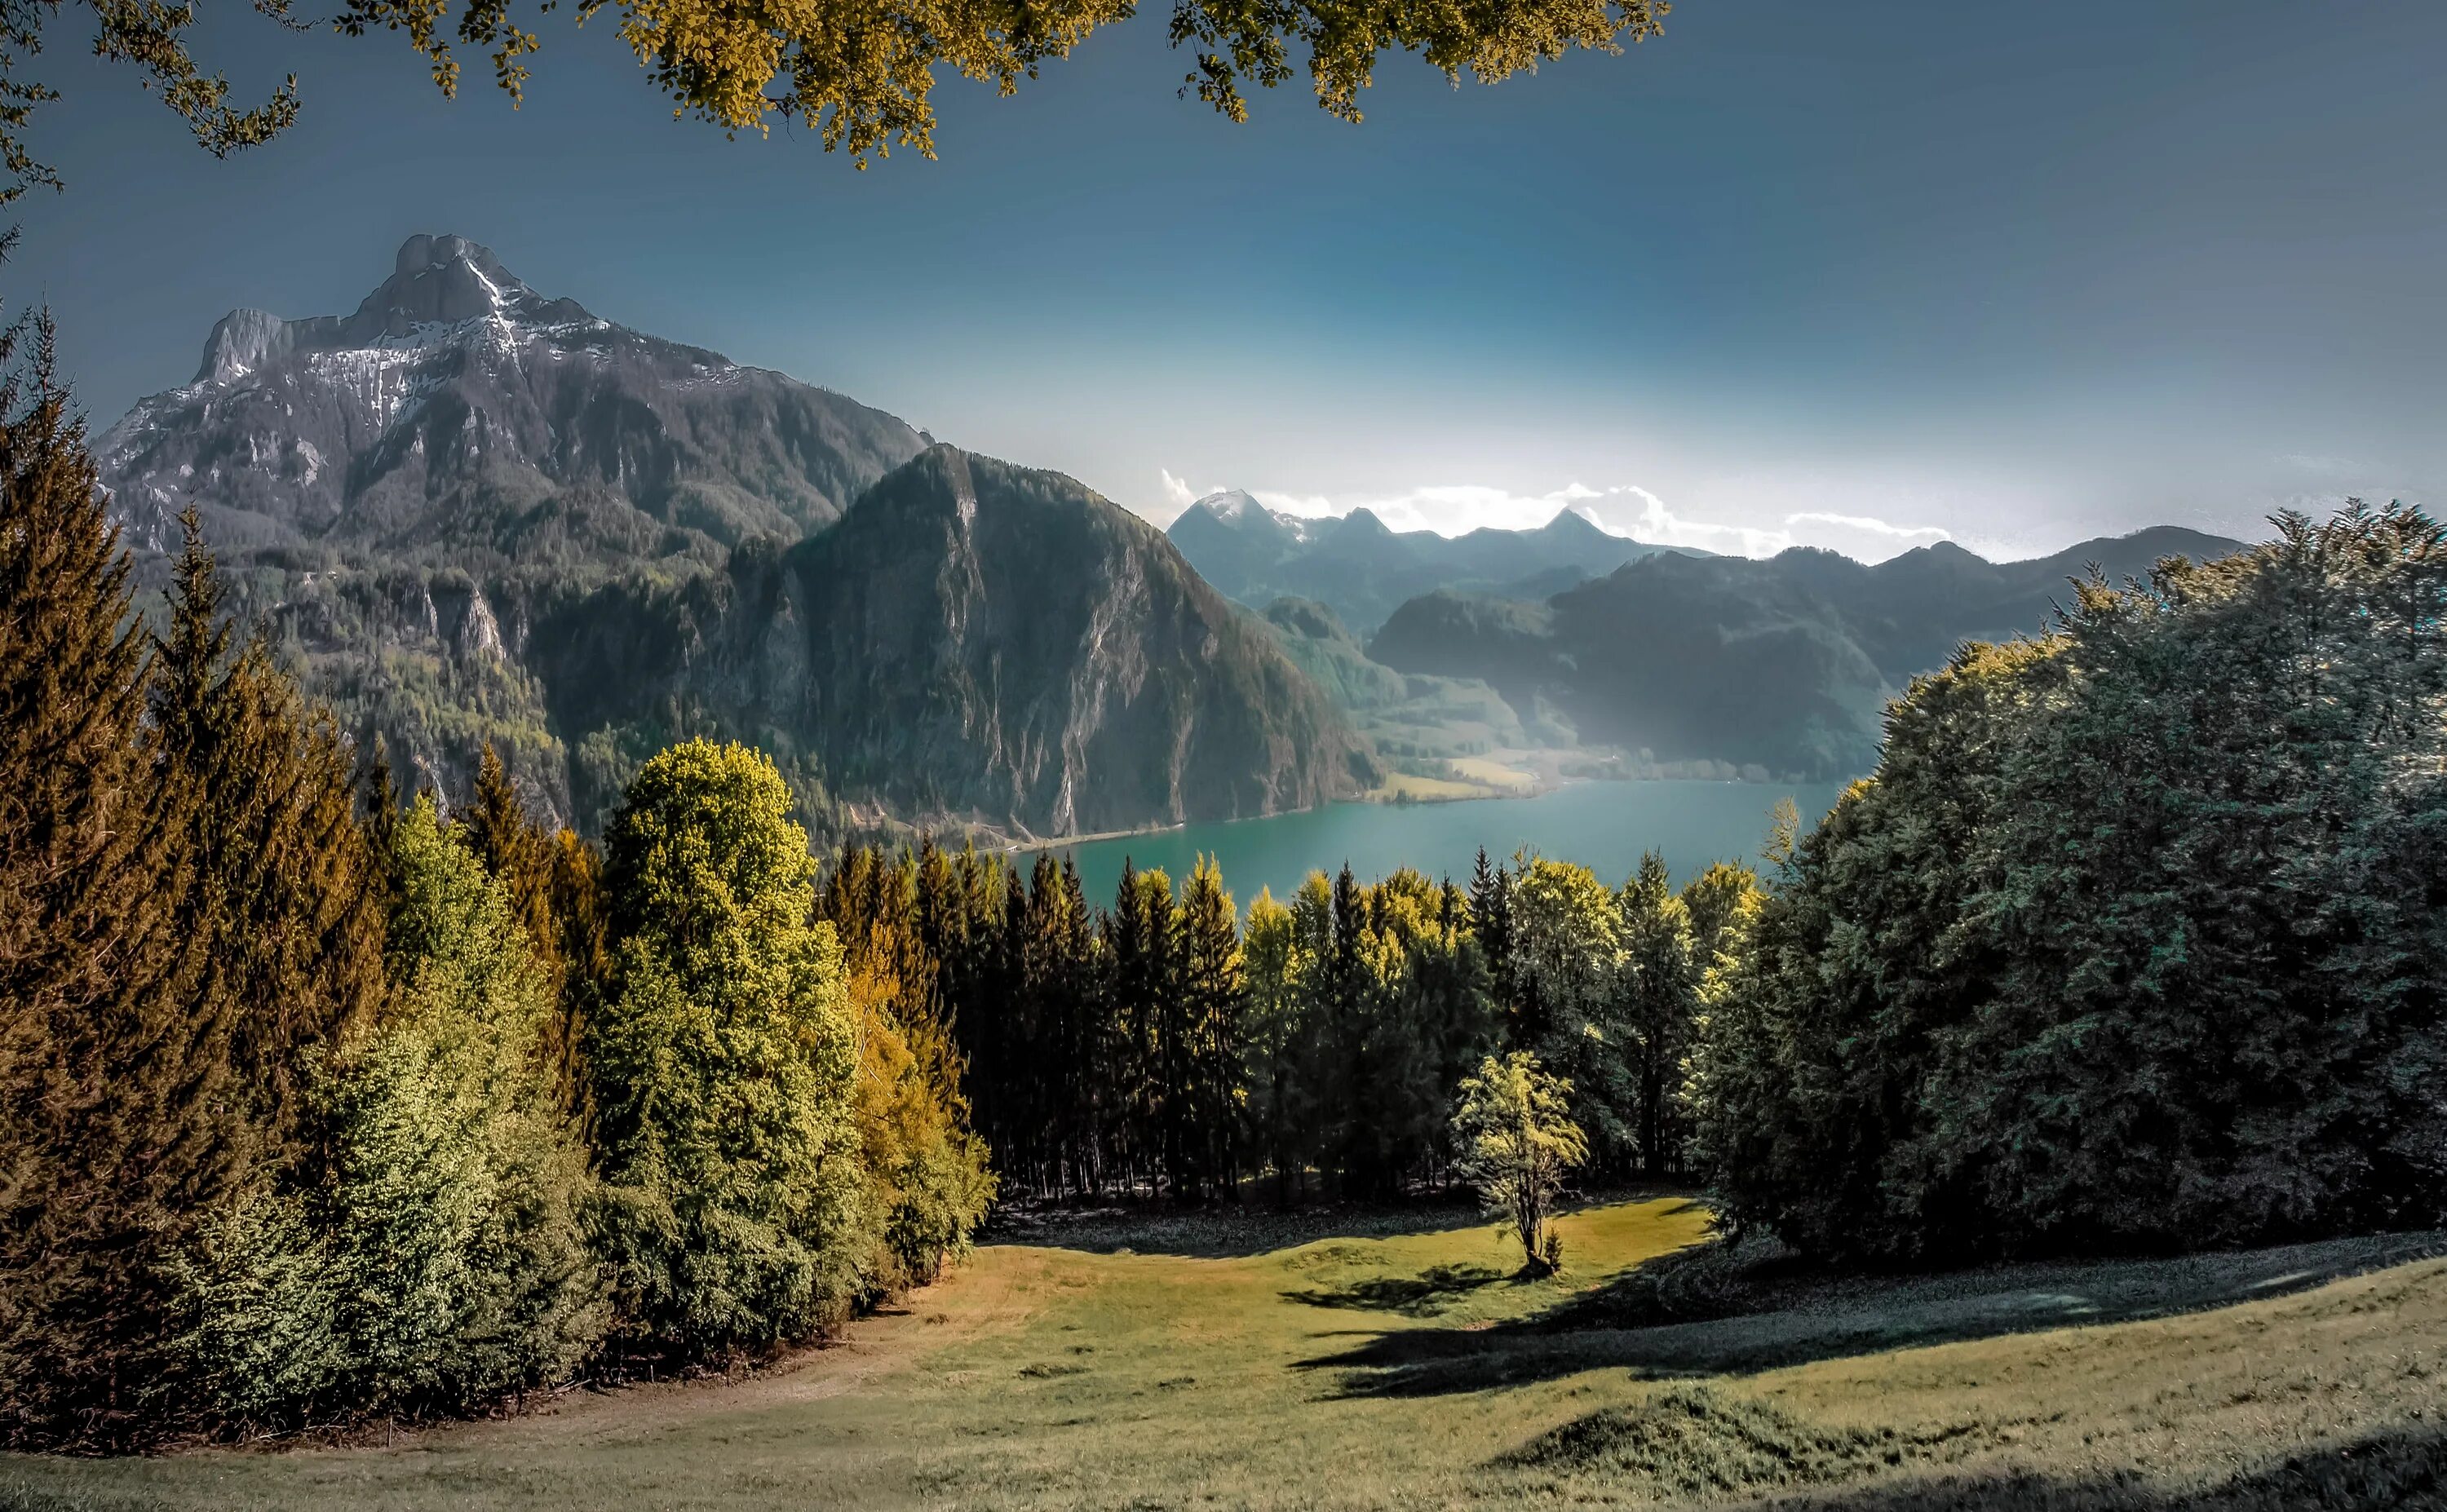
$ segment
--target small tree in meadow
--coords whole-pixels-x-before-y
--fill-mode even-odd
[[[1533,1054],[1515,1052],[1502,1059],[1486,1057],[1477,1073],[1461,1081],[1453,1121],[1459,1170],[1491,1211],[1508,1217],[1524,1247],[1527,1271],[1544,1276],[1556,1269],[1560,1259],[1546,1242],[1545,1225],[1565,1172],[1584,1162],[1587,1153],[1585,1135],[1568,1116],[1570,1083],[1543,1071]]]

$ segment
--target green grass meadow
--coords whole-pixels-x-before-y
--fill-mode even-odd
[[[2438,1235],[2368,1239],[2189,1259],[2001,1270],[1914,1281],[1711,1280],[1704,1210],[1670,1196],[1591,1207],[1562,1219],[1567,1269],[1548,1281],[1515,1280],[1518,1248],[1483,1223],[1301,1238],[1260,1223],[1086,1223],[984,1247],[951,1278],[851,1329],[845,1341],[746,1379],[576,1390],[525,1416],[338,1442],[104,1461],[0,1458],[0,1508],[1361,1508],[1719,1505],[1856,1508],[2200,1509],[2447,1506],[2447,1267]]]

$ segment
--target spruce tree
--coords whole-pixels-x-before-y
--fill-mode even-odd
[[[547,1050],[557,1068],[556,1084],[563,1102],[583,1128],[591,1126],[591,1098],[583,1060],[586,1022],[611,979],[612,945],[601,854],[592,842],[567,828],[556,832],[549,844],[551,912],[557,928],[560,986],[557,1020],[547,1039]]]
[[[528,934],[541,963],[557,977],[560,969],[561,936],[553,910],[555,849],[551,833],[534,821],[490,741],[483,746],[471,802],[456,826],[464,842],[508,891],[515,913]]]
[[[1242,1079],[1247,1090],[1245,1144],[1254,1164],[1273,1171],[1278,1206],[1289,1207],[1296,1197],[1307,1160],[1302,1136],[1307,1061],[1301,1037],[1308,1022],[1303,1010],[1304,957],[1299,949],[1294,914],[1262,889],[1250,907],[1243,937],[1245,1011],[1242,1037]]]
[[[1244,992],[1242,955],[1234,905],[1212,857],[1200,857],[1184,890],[1178,918],[1181,962],[1178,1018],[1185,1031],[1183,1114],[1186,1181],[1212,1190],[1227,1187],[1233,1173]]]
[[[190,882],[161,836],[163,814],[143,745],[146,638],[133,612],[126,556],[107,517],[81,424],[54,377],[48,321],[39,318],[0,331],[0,1444],[106,1443],[136,1429],[130,1397],[146,1371],[161,1299],[147,1269],[180,1239],[193,1206],[224,1191],[234,1166],[228,1141],[196,1137],[195,1104],[223,1091],[209,1055],[197,1056],[179,1030],[183,1004],[163,989],[179,963],[172,916]]]
[[[1066,1017],[1057,1041],[1058,1052],[1072,1092],[1062,1104],[1068,1125],[1064,1142],[1074,1193],[1101,1191],[1106,1177],[1100,1157],[1104,1144],[1098,1115],[1110,1100],[1100,1091],[1098,1049],[1106,974],[1096,926],[1073,859],[1066,857],[1059,874],[1060,902],[1049,915],[1048,957],[1054,973],[1048,990],[1063,1005]]]
[[[1698,1009],[1699,968],[1696,959],[1689,910],[1672,888],[1662,856],[1650,849],[1617,897],[1622,956],[1617,990],[1622,1000],[1621,1017],[1634,1039],[1630,1048],[1636,1064],[1639,1151],[1642,1172],[1651,1179],[1681,1175],[1684,1156],[1679,1102],[1680,1066],[1689,1049]]]
[[[1491,866],[1484,846],[1477,850],[1469,896],[1470,923],[1499,997],[1508,999],[1512,961],[1512,937],[1509,902],[1511,876],[1501,864]]]
[[[154,714],[168,801],[176,805],[176,842],[199,879],[179,911],[179,933],[194,946],[179,991],[188,998],[190,1030],[205,1045],[222,1045],[247,1102],[275,1143],[292,1136],[300,1106],[303,1056],[365,1026],[385,989],[381,956],[386,881],[356,812],[353,760],[326,710],[307,703],[275,662],[269,636],[259,631],[240,641],[223,614],[215,563],[192,506],[181,518],[185,542],[175,566],[168,633],[157,643]]]

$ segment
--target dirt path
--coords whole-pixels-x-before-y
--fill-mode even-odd
[[[825,1345],[802,1349],[752,1371],[662,1382],[634,1382],[608,1389],[579,1388],[513,1420],[444,1425],[399,1434],[385,1446],[404,1450],[469,1447],[505,1431],[529,1442],[565,1444],[596,1439],[636,1438],[718,1415],[751,1414],[815,1403],[876,1385],[940,1350],[1024,1328],[1039,1305],[1030,1300],[1025,1281],[1044,1271],[1043,1261],[1020,1258],[1029,1251],[995,1250],[885,1310],[852,1321],[838,1338]]]

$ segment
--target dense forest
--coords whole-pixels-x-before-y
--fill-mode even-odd
[[[1825,1255],[1890,1264],[2127,1248],[2171,1249],[2438,1222],[2447,1198],[2447,532],[2417,509],[2351,503],[2325,524],[2286,514],[2272,542],[2205,564],[2167,560],[2141,582],[2083,584],[2048,636],[1964,650],[1891,707],[1880,767],[1782,857],[1740,966],[1714,1011],[1696,1080],[1702,1148],[1728,1216]]]
[[[92,1448],[485,1407],[576,1376],[725,1364],[815,1335],[957,1258],[997,1197],[1392,1200],[1484,1172],[1456,1143],[1456,1098],[1508,1074],[1546,1104],[1583,1180],[1705,1182],[1724,1221],[1835,1263],[1937,1264],[2011,1255],[2172,1248],[2438,1221],[2447,1144],[2439,1009],[2447,949],[2447,534],[2415,509],[2350,507],[2325,525],[2286,516],[2275,542],[2203,565],[2170,558],[2142,582],[2087,582],[2045,636],[1964,650],[1891,706],[1880,767],[1812,829],[1792,815],[1768,842],[1768,877],[1724,862],[1677,887],[1654,855],[1620,884],[1530,853],[1455,878],[1314,876],[1289,899],[1235,900],[1216,869],[1128,872],[1111,899],[1089,899],[1067,864],[933,843],[814,855],[774,762],[752,747],[693,740],[653,754],[627,781],[599,845],[536,821],[498,760],[463,794],[410,794],[297,689],[268,634],[235,624],[194,513],[160,615],[142,606],[38,322],[9,336],[0,416],[0,1443]]]
[[[1592,1179],[1679,1178],[1689,1171],[1680,1071],[1702,1010],[1759,898],[1749,869],[1719,863],[1678,892],[1654,854],[1618,889],[1584,868],[1526,854],[1508,866],[1481,862],[1468,886],[1405,869],[1375,883],[1317,873],[1286,902],[1261,892],[1242,914],[1210,861],[1177,885],[1163,871],[1128,869],[1109,907],[1091,906],[1072,869],[1041,853],[1024,874],[1002,856],[920,845],[914,854],[848,848],[831,866],[823,909],[845,942],[862,940],[880,919],[915,943],[933,973],[925,988],[928,1022],[952,1024],[977,1118],[1006,1194],[1230,1197],[1254,1181],[1286,1203],[1309,1193],[1382,1200],[1451,1180],[1451,1122],[1456,1086],[1490,1054],[1526,1050],[1572,1082],[1572,1112],[1590,1136]]]
[[[642,765],[600,849],[533,822],[496,762],[446,819],[432,794],[403,803],[378,752],[356,753],[279,667],[271,642],[235,629],[192,513],[160,630],[138,614],[127,566],[39,324],[14,330],[0,423],[0,1442],[93,1448],[382,1414],[449,1412],[566,1381],[589,1361],[612,1370],[712,1362],[816,1333],[861,1303],[930,1277],[963,1246],[994,1193],[983,1149],[966,1127],[956,1060],[923,999],[900,988],[907,960],[888,921],[844,948],[817,914],[816,865],[773,764],[749,748],[690,743]]]

